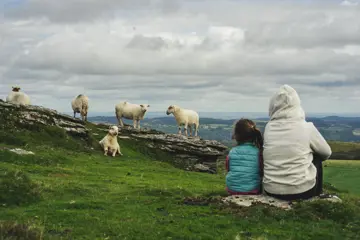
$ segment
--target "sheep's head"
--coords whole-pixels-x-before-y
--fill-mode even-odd
[[[22,88],[18,87],[14,87],[13,85],[12,90],[14,92],[20,92],[18,91]]]
[[[175,113],[177,111],[178,107],[175,105],[170,105],[167,110],[166,113],[168,115],[172,114],[170,113]]]
[[[118,127],[116,126],[110,126],[109,129],[108,133],[113,136],[117,136],[119,132]]]
[[[141,111],[144,113],[149,109],[147,108],[151,106],[147,104],[141,104],[140,107],[141,107]]]

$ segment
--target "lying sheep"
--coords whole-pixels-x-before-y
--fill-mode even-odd
[[[87,117],[89,105],[89,101],[88,97],[82,94],[81,94],[74,98],[71,103],[74,114],[74,118],[76,117],[76,113],[80,113],[81,116],[83,121],[87,121]]]
[[[23,92],[19,92],[21,88],[19,87],[12,87],[12,92],[10,93],[9,94],[6,99],[7,102],[19,105],[29,105],[31,104],[30,97]]]
[[[128,102],[124,102],[120,103],[115,106],[115,110],[116,116],[119,122],[119,124],[122,128],[124,125],[122,118],[129,119],[133,120],[133,124],[134,128],[139,128],[140,130],[140,120],[143,120],[145,114],[150,106],[151,105],[145,104],[138,105],[136,104],[132,104]]]
[[[190,132],[190,136],[192,136],[192,125],[194,125],[195,135],[196,137],[198,133],[199,123],[199,117],[198,113],[192,110],[186,109],[184,109],[176,105],[170,105],[167,110],[166,114],[169,115],[172,113],[176,119],[179,130],[178,134],[180,135],[182,134],[181,129],[181,125],[184,125],[184,131],[186,136],[188,136],[187,131],[187,127],[189,127]]]
[[[102,147],[104,151],[104,155],[107,156],[109,152],[111,155],[112,153],[112,157],[115,157],[116,153],[119,153],[120,156],[124,156],[123,155],[120,150],[120,146],[118,143],[117,138],[119,131],[117,126],[110,126],[107,135],[100,141],[99,142],[100,146]]]

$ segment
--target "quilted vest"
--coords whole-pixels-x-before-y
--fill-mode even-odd
[[[231,149],[228,155],[229,170],[226,176],[226,184],[228,189],[235,192],[248,192],[259,189],[261,182],[260,171],[259,154],[259,150],[254,144],[250,143],[245,143]]]

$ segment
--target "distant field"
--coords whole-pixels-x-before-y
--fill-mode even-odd
[[[324,181],[330,183],[339,189],[343,191],[347,191],[351,194],[360,195],[360,161],[336,160],[330,160],[325,162],[324,166]]]

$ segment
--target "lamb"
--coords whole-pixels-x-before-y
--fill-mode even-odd
[[[120,103],[115,106],[115,110],[116,116],[121,127],[124,127],[124,122],[123,124],[122,118],[129,119],[133,120],[133,127],[136,128],[140,129],[140,120],[144,119],[145,114],[150,106],[151,105],[145,104],[140,104],[142,105],[134,104],[125,101]]]
[[[167,110],[166,114],[169,115],[172,113],[176,119],[179,130],[178,134],[180,135],[182,134],[181,129],[181,125],[184,125],[184,131],[186,136],[188,136],[187,129],[188,126],[190,131],[190,136],[192,136],[192,125],[194,125],[195,135],[196,136],[198,135],[199,121],[199,117],[198,113],[192,110],[182,108],[176,105],[170,105]]]
[[[109,152],[111,155],[112,153],[112,157],[115,157],[116,153],[119,153],[120,156],[124,156],[123,155],[120,150],[120,145],[118,144],[117,137],[119,133],[118,127],[116,126],[110,126],[107,135],[100,141],[99,142],[100,146],[102,147],[104,151],[104,155],[107,156]]]
[[[76,113],[80,113],[81,116],[83,121],[87,121],[87,117],[89,105],[89,101],[88,97],[82,94],[79,95],[73,99],[71,103],[74,114],[74,118],[76,117]]]
[[[7,102],[12,103],[18,105],[29,105],[31,104],[30,97],[26,94],[23,92],[19,92],[21,88],[19,87],[12,87],[12,92],[10,93],[9,94],[6,99]]]

